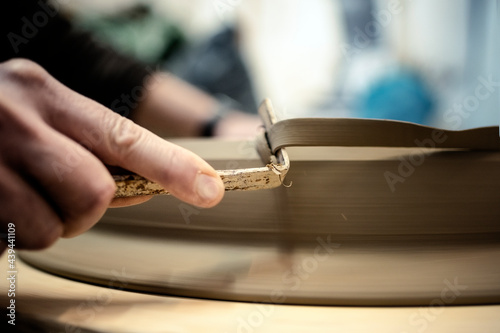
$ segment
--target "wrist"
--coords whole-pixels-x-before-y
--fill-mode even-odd
[[[202,124],[200,132],[200,136],[205,137],[211,137],[216,136],[217,132],[217,127],[224,118],[234,110],[234,105],[238,103],[224,95],[217,97],[217,101],[213,112],[211,113],[214,115]]]

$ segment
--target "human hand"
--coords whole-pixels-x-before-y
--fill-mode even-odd
[[[222,199],[224,191],[223,183],[213,168],[196,155],[164,140],[93,101],[80,95],[61,84],[35,63],[25,60],[17,59],[0,64],[0,204],[0,233],[6,233],[8,223],[14,223],[16,231],[16,248],[37,249],[48,247],[60,237],[73,237],[87,230],[101,218],[114,196],[115,184],[105,165],[118,166],[139,174],[164,186],[171,194],[188,203],[202,207],[212,207]]]

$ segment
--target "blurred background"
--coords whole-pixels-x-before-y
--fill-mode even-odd
[[[242,0],[84,0],[64,1],[65,12],[79,26],[94,33],[101,41],[112,45],[121,52],[171,72],[239,109],[253,114],[263,98],[270,97],[280,118],[305,117],[356,117],[404,120],[454,130],[500,124],[500,0]]]

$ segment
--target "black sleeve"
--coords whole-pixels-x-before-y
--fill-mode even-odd
[[[48,5],[46,0],[18,0],[5,2],[0,10],[0,62],[15,58],[24,58],[32,60],[46,69],[51,75],[70,88],[128,117],[141,96],[142,92],[143,81],[150,71],[150,67],[121,55],[110,48],[99,44],[89,34],[73,29],[69,21],[60,15],[57,0],[54,6]]]

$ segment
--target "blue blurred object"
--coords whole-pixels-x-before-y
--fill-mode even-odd
[[[376,81],[361,97],[356,107],[356,116],[363,118],[369,118],[399,120],[422,124],[424,124],[434,107],[434,99],[422,78],[416,72],[409,70],[399,70]]]

